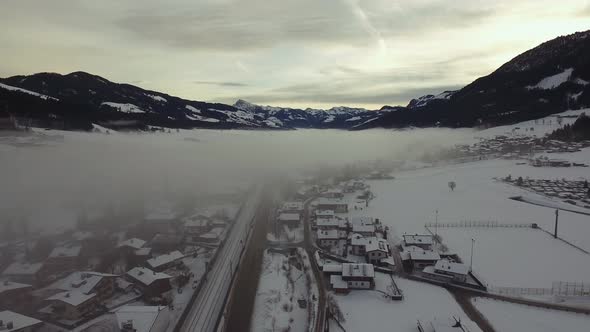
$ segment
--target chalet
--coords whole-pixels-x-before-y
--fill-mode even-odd
[[[147,266],[155,271],[161,272],[171,267],[179,264],[184,256],[180,251],[174,251],[167,254],[161,255],[147,260]]]
[[[296,213],[300,214],[303,212],[304,208],[303,202],[295,201],[284,202],[281,208],[281,212],[286,213]]]
[[[432,250],[433,244],[433,236],[431,235],[427,235],[413,234],[415,235],[404,234],[403,237],[403,246],[406,247],[413,246],[421,248],[425,250]]]
[[[170,279],[173,277],[164,273],[153,271],[148,268],[140,267],[136,267],[127,272],[126,276],[130,281],[135,283],[143,292],[143,293],[149,297],[158,296],[162,293],[167,291],[171,289]]]
[[[356,234],[359,234],[366,237],[374,237],[375,235],[375,226],[371,224],[372,225],[363,225],[353,224],[352,227],[352,232]]]
[[[332,210],[316,210],[314,214],[315,214],[316,219],[333,219],[335,218],[334,211]]]
[[[359,234],[354,233],[349,236],[349,245],[351,246],[352,252],[353,254],[358,256],[365,255],[366,246],[368,241],[365,237],[360,234]]]
[[[433,266],[429,266],[425,267],[423,272],[427,275],[436,279],[446,281],[444,280],[459,282],[465,282],[469,273],[469,267],[465,264],[453,262],[446,259],[441,259]]]
[[[414,250],[409,252],[409,259],[411,264],[414,269],[422,270],[424,267],[434,265],[440,259],[440,255],[436,252],[428,250]]]
[[[337,245],[339,241],[339,234],[338,230],[334,229],[330,230],[319,230],[321,229],[317,230],[317,237],[318,245],[321,247],[328,248],[333,247]]]
[[[375,274],[373,264],[342,263],[342,270],[340,275],[334,274],[330,276],[330,283],[333,289],[338,292],[346,292],[352,289],[372,289],[374,286],[374,282]]]
[[[23,283],[30,284],[34,286],[39,284],[43,279],[43,263],[26,263],[14,262],[7,267],[2,273],[2,276],[7,279],[17,282]]]
[[[65,271],[69,271],[74,270],[82,263],[80,254],[82,248],[78,245],[67,245],[54,248],[49,255],[45,263],[46,267],[50,273],[57,273]]]
[[[135,238],[130,238],[128,239],[123,241],[118,244],[117,247],[118,248],[130,254],[134,253],[137,249],[143,248],[146,243],[146,241],[141,239]]]
[[[115,281],[118,275],[87,271],[78,271],[70,274],[66,277],[53,283],[48,288],[69,292],[79,292],[86,295],[95,294],[96,296],[95,300],[99,303],[101,303],[114,295],[115,287]]]
[[[320,194],[320,196],[325,198],[340,199],[344,197],[343,191],[340,189],[334,188],[336,189],[331,189],[324,192]]]
[[[30,332],[41,331],[44,324],[43,322],[34,318],[22,315],[18,313],[11,311],[0,311],[0,331],[5,332]]]
[[[369,225],[375,225],[376,223],[376,219],[372,217],[366,216],[358,216],[360,217],[355,217],[351,218],[351,224],[354,225],[364,226]]]
[[[96,294],[94,293],[86,294],[80,291],[64,291],[56,294],[46,299],[51,302],[50,306],[41,310],[42,313],[49,314],[52,319],[64,319],[74,321],[80,319],[94,311],[97,307]]]
[[[387,258],[390,254],[390,250],[389,245],[386,240],[374,237],[368,239],[365,248],[365,254],[367,262],[376,265],[380,263],[383,259]]]
[[[281,225],[286,225],[290,227],[294,228],[299,226],[300,218],[300,214],[298,213],[280,213],[277,219],[277,223]]]
[[[317,202],[316,206],[318,210],[331,210],[335,212],[336,213],[347,213],[348,211],[348,202],[342,199],[338,198],[328,198],[322,197],[317,200]]]
[[[0,310],[13,309],[20,309],[25,308],[31,305],[32,297],[31,293],[32,291],[32,286],[28,284],[17,283],[11,281],[5,280],[0,282]]]

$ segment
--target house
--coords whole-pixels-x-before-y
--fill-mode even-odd
[[[337,245],[339,241],[339,234],[338,230],[334,229],[330,230],[319,230],[321,229],[317,230],[317,238],[318,244],[320,247],[327,248],[333,247]]]
[[[361,264],[353,263],[342,263],[342,270],[340,275],[334,274],[330,276],[330,283],[333,289],[338,292],[346,292],[351,289],[372,289],[374,286],[374,282],[375,274],[373,265],[371,264],[359,263]]]
[[[341,189],[335,188],[334,189],[330,189],[320,194],[321,197],[328,198],[333,198],[340,199],[344,197],[343,191]]]
[[[316,210],[314,214],[315,214],[316,219],[331,219],[335,218],[335,215],[333,210]]]
[[[163,271],[175,265],[177,265],[184,256],[180,251],[174,251],[167,254],[161,255],[147,260],[147,265],[152,269],[159,272]]]
[[[79,292],[87,295],[94,294],[96,295],[96,302],[101,303],[114,295],[115,287],[115,281],[118,276],[113,274],[109,274],[89,271],[77,271],[70,274],[66,277],[55,282],[46,288],[57,289],[62,291]]]
[[[13,281],[28,284],[30,284],[34,286],[39,284],[43,279],[43,263],[26,263],[14,262],[7,267],[2,273],[3,277]]]
[[[168,307],[164,306],[134,306],[126,305],[114,311],[118,327],[123,332],[131,331],[136,332],[162,332],[166,331],[170,323],[170,313]]]
[[[59,273],[64,271],[68,271],[76,269],[81,263],[81,257],[80,255],[82,247],[79,245],[66,245],[54,248],[49,255],[45,263],[46,268],[48,269],[49,273]]]
[[[358,256],[365,255],[366,246],[367,242],[367,238],[366,238],[360,234],[359,234],[354,233],[349,236],[349,243],[351,247],[352,251],[353,254]]]
[[[440,255],[436,252],[428,250],[416,250],[412,251],[409,251],[409,259],[411,264],[414,269],[422,270],[424,267],[434,265],[440,259]]]
[[[368,239],[365,248],[365,254],[367,262],[372,264],[377,265],[384,259],[390,256],[390,250],[388,242],[386,240],[374,237]]]
[[[126,276],[130,281],[135,283],[148,297],[158,296],[162,293],[167,291],[171,289],[170,279],[173,277],[164,273],[153,271],[148,268],[142,267],[136,267],[127,272]]]
[[[335,213],[348,213],[348,202],[340,198],[331,198],[321,197],[316,201],[316,206],[317,210],[331,210]]]
[[[138,238],[130,238],[126,240],[121,242],[116,246],[129,254],[133,254],[137,249],[143,248],[146,243],[146,241]]]
[[[376,223],[376,219],[372,217],[366,216],[358,216],[360,217],[355,217],[351,218],[351,224],[354,225],[366,226],[367,225],[375,225]]]
[[[31,305],[32,298],[31,294],[32,290],[32,286],[28,284],[17,283],[11,281],[5,280],[0,282],[0,310],[11,309],[20,309],[28,307]]]
[[[58,293],[46,299],[51,302],[50,306],[42,309],[42,313],[49,314],[54,319],[64,319],[74,321],[80,319],[94,311],[97,307],[96,294],[94,293],[86,294],[81,291],[67,291]]]
[[[296,213],[300,214],[303,212],[304,208],[303,202],[295,201],[284,202],[281,208],[281,211],[285,213]]]
[[[448,281],[465,282],[469,273],[469,267],[464,264],[450,261],[446,259],[441,259],[433,266],[429,266],[425,267],[423,272],[429,276],[442,281]]]
[[[5,332],[31,332],[40,331],[44,324],[43,322],[34,318],[30,317],[11,311],[0,311],[0,331]]]
[[[277,223],[281,225],[286,225],[290,227],[294,228],[299,226],[300,218],[300,214],[298,213],[280,213],[277,219]]]
[[[359,234],[366,237],[374,237],[375,235],[375,227],[373,224],[367,225],[352,224],[352,232],[356,234]]]
[[[203,216],[196,216],[189,219],[185,221],[184,226],[184,231],[187,236],[192,236],[204,233],[208,231],[211,228],[210,223],[211,222],[210,218]]]
[[[317,228],[322,230],[339,229],[346,230],[347,228],[347,224],[345,220],[339,219],[318,219],[314,222]]]
[[[409,246],[413,246],[421,248],[425,250],[432,250],[433,244],[433,237],[432,235],[428,235],[414,234],[415,235],[404,234],[403,237],[403,246],[405,247]]]

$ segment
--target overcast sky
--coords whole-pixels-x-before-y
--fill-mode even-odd
[[[359,106],[375,109],[385,105],[405,104],[413,97],[460,87],[491,71],[520,53],[557,36],[590,29],[590,0],[481,1],[477,0],[432,1],[424,0],[167,0],[1,0],[0,11],[0,77],[44,71],[67,73],[80,70],[99,75],[116,82],[126,82],[190,99],[232,103],[239,98],[261,104],[304,107]]]

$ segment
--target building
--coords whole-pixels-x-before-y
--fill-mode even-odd
[[[365,255],[367,262],[372,264],[377,265],[384,259],[390,256],[390,250],[389,245],[386,240],[374,237],[368,239],[365,247]]]
[[[339,239],[339,233],[337,229],[327,230],[323,230],[319,229],[318,231],[317,229],[317,238],[318,244],[320,247],[327,248],[333,247],[337,245],[338,245]]]
[[[210,222],[211,221],[208,217],[202,216],[198,216],[196,217],[192,217],[184,222],[184,231],[187,236],[193,236],[201,234],[209,231],[211,227]]]
[[[277,219],[277,223],[281,225],[286,225],[292,228],[298,227],[299,226],[300,218],[300,214],[298,213],[280,213]]]
[[[67,291],[58,293],[46,299],[51,303],[49,307],[44,308],[40,311],[45,314],[49,314],[52,319],[63,319],[75,321],[80,319],[94,311],[97,307],[97,301],[95,293],[86,294],[81,291],[75,290],[77,291]]]
[[[409,252],[409,258],[411,265],[414,269],[418,269],[421,270],[425,268],[423,267],[435,265],[438,260],[440,260],[440,255],[436,252],[428,250],[414,250]]]
[[[375,274],[373,265],[363,263],[359,264],[353,263],[342,263],[342,270],[340,275],[336,274],[330,275],[330,283],[333,289],[338,292],[346,292],[352,289],[372,289],[374,286],[374,282]]]
[[[355,217],[351,218],[351,224],[354,225],[362,225],[360,226],[369,225],[375,225],[376,221],[376,219],[372,217],[366,216],[357,216],[359,217]]]
[[[427,235],[413,234],[415,235],[404,234],[403,237],[403,245],[404,247],[413,246],[421,248],[425,250],[432,250],[433,244],[433,236],[431,235]]]
[[[161,272],[171,267],[179,264],[184,256],[180,251],[174,251],[167,254],[161,255],[147,260],[147,266],[155,271]]]
[[[334,189],[330,189],[320,194],[320,196],[325,198],[342,199],[344,196],[343,192],[341,189],[335,188]]]
[[[375,227],[373,224],[365,225],[353,224],[352,227],[352,232],[356,234],[359,234],[366,237],[374,237],[375,235]]]
[[[41,321],[31,317],[25,316],[15,312],[6,310],[8,311],[0,311],[0,331],[5,332],[30,332],[41,331],[44,323]]]
[[[316,206],[317,210],[331,210],[335,213],[348,213],[348,202],[340,198],[330,198],[322,197],[317,200]]]
[[[162,306],[133,306],[127,305],[115,310],[114,313],[118,327],[123,332],[162,332],[166,331],[170,323],[170,313],[168,307]]]
[[[365,255],[366,246],[368,241],[365,237],[360,234],[352,233],[349,238],[349,243],[351,247],[352,251],[352,254],[359,256]]]
[[[32,290],[32,286],[28,284],[17,283],[11,281],[5,280],[0,282],[0,310],[13,309],[20,309],[29,307],[31,304],[32,298],[31,294]]]
[[[138,238],[130,238],[120,242],[116,247],[130,255],[135,253],[134,252],[137,250],[143,248],[146,243],[146,241]]]
[[[2,273],[3,277],[13,281],[28,284],[30,284],[34,286],[39,284],[43,279],[43,263],[26,263],[14,262],[7,267]]]
[[[281,211],[285,213],[296,213],[300,214],[303,212],[304,208],[303,202],[295,201],[289,201],[282,204]]]
[[[316,227],[319,229],[324,230],[337,229],[346,230],[347,228],[347,223],[345,220],[339,219],[317,219],[315,222]]]
[[[469,271],[469,267],[465,264],[453,262],[446,259],[441,259],[433,266],[428,266],[424,268],[423,272],[429,276],[442,281],[466,282]]]
[[[149,297],[158,296],[162,293],[167,291],[171,289],[170,279],[172,279],[171,276],[164,273],[153,271],[148,268],[142,267],[136,267],[126,273],[126,277],[132,282],[133,282],[142,290],[145,295]]]
[[[75,269],[82,263],[80,254],[82,247],[79,245],[67,245],[65,246],[60,246],[53,249],[49,255],[45,263],[46,267],[50,273],[57,273],[65,271],[70,271]]]
[[[314,214],[315,214],[316,219],[334,219],[335,217],[334,211],[332,210],[316,210]]]
[[[57,289],[62,291],[79,292],[88,295],[93,294],[97,295],[95,299],[99,304],[113,296],[115,289],[115,281],[118,276],[113,274],[109,274],[89,271],[78,271],[70,274],[66,277],[57,281],[46,288]]]

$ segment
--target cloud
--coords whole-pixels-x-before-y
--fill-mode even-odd
[[[249,85],[245,83],[235,82],[225,82],[207,81],[195,81],[192,83],[202,85],[209,85],[223,87],[244,87],[249,86]]]

